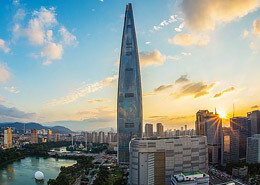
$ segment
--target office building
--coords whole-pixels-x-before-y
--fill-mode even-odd
[[[130,145],[130,177],[129,175],[131,185],[148,184],[170,184],[171,175],[177,173],[197,171],[208,172],[208,161],[207,142],[207,138],[204,136],[186,136],[184,137],[162,138],[151,138],[135,139],[131,140]]]
[[[200,129],[195,132],[202,136],[207,136],[208,144],[208,151],[209,157],[208,159],[210,164],[223,164],[223,152],[224,148],[223,141],[222,120],[217,113],[213,113],[208,111],[209,110],[201,110],[196,113],[196,119],[197,119],[195,123],[196,129]]]
[[[130,2],[126,7],[124,23],[121,51],[119,72],[118,85],[117,113],[118,145],[118,160],[121,164],[125,163],[129,163],[129,141],[133,138],[138,137],[142,137],[143,122],[142,99],[141,80],[139,62],[137,42],[134,22],[132,6]]]
[[[246,159],[247,163],[260,163],[260,134],[255,134],[257,135],[254,135],[250,137],[248,137],[247,142],[247,150]]]
[[[195,171],[193,172],[186,172],[178,174],[172,175],[171,178],[171,185],[209,185],[209,175],[200,171]]]
[[[234,162],[235,163],[239,162],[239,154],[240,138],[240,134],[239,130],[232,130],[231,128],[230,137],[230,162]]]
[[[230,150],[231,140],[230,131],[230,127],[223,127],[223,141],[224,139],[223,143],[224,147],[223,152],[223,163],[226,164],[231,162],[230,157],[231,159],[231,148]]]
[[[258,134],[260,134],[260,111],[258,110],[254,111],[252,111],[250,115],[251,123],[251,135]]]
[[[207,110],[199,110],[196,114],[195,130],[197,136],[198,135],[205,135],[204,132],[205,128],[204,130],[205,119],[209,113],[209,111]]]
[[[162,124],[163,123],[158,123],[156,124],[157,132],[157,136],[160,137],[164,137],[164,128]]]
[[[38,134],[37,129],[31,129],[31,143],[36,144],[34,143],[38,143]]]
[[[145,124],[145,136],[148,137],[152,137],[153,135],[153,124],[147,124],[149,123]]]
[[[8,148],[6,149],[11,148],[12,148],[12,129],[10,128],[6,128],[4,131],[4,148]]]
[[[236,153],[235,155],[239,154],[238,160],[241,159],[245,159],[246,157],[246,151],[247,137],[249,137],[250,136],[248,122],[247,117],[234,117],[230,119],[230,126],[232,139],[234,139],[238,138],[240,140],[238,141],[231,141],[234,142],[238,142],[238,150],[237,148],[233,148],[232,149],[233,145],[231,145],[231,151]],[[232,158],[230,159],[234,162],[237,161],[238,163],[237,159],[232,160]],[[232,136],[232,134],[236,134],[239,136]]]

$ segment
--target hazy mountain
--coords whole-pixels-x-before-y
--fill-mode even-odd
[[[10,127],[15,128],[18,130],[23,130],[25,126],[25,129],[35,129],[39,130],[44,129],[51,129],[53,133],[67,134],[72,133],[74,132],[69,129],[65,127],[61,126],[54,126],[52,127],[48,126],[44,126],[38,123],[32,123],[34,122],[27,123],[15,122],[13,123],[0,123],[0,128]]]

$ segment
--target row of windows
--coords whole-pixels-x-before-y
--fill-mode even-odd
[[[133,71],[133,68],[126,68],[125,71]]]
[[[126,52],[126,56],[131,56],[132,54],[132,52]]]
[[[125,123],[125,128],[134,128],[134,123]]]
[[[134,93],[125,93],[125,98],[134,97]]]

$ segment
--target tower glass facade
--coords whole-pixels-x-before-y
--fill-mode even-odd
[[[142,97],[141,82],[138,51],[136,36],[133,14],[132,5],[128,4],[126,8],[122,40],[120,62],[119,73],[118,88],[117,111],[117,119],[118,141],[118,162],[122,164],[123,163],[129,163],[129,143],[132,138],[138,137],[142,137],[142,120],[143,122],[142,113]]]

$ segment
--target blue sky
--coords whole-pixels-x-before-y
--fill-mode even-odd
[[[30,1],[17,0],[13,1],[0,1],[0,122],[19,121],[27,122],[32,121],[50,125],[64,125],[75,130],[91,130],[99,128],[116,127],[116,100],[118,65],[124,17],[125,7],[129,1],[115,0],[92,0],[78,1],[44,0]],[[223,114],[231,115],[234,103],[236,108],[236,114],[242,116],[248,111],[258,108],[260,98],[259,79],[260,19],[259,0],[236,0],[232,3],[215,0],[170,0],[158,1],[132,0],[138,44],[140,54],[144,111],[144,122],[156,123],[161,121],[168,128],[178,128],[187,123],[190,128],[194,127],[194,116],[197,110],[202,109],[217,110]]]

